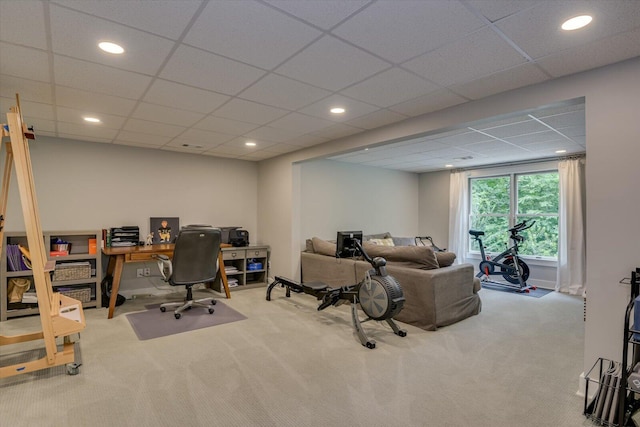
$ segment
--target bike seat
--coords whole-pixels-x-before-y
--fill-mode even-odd
[[[469,234],[475,237],[481,236],[485,235],[484,231],[469,230]]]

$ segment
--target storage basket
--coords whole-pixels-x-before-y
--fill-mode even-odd
[[[72,280],[87,279],[91,278],[91,264],[88,262],[79,262],[77,263],[63,263],[57,264],[54,271],[53,280],[54,281]]]
[[[84,303],[91,301],[91,288],[85,288],[59,288],[58,291],[62,294],[69,297],[77,300]]]

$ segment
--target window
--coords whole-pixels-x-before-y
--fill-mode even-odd
[[[557,258],[558,246],[558,222],[559,188],[557,171],[549,172],[504,175],[492,177],[470,179],[470,206],[469,219],[470,229],[485,231],[483,241],[488,252],[502,252],[510,243],[508,229],[517,223],[527,219],[535,221],[534,226],[522,233],[526,240],[520,245],[520,254],[548,258]],[[470,251],[479,251],[477,243],[470,238]]]

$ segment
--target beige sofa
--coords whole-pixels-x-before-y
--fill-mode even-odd
[[[397,280],[403,289],[405,300],[403,309],[394,319],[427,330],[435,330],[439,327],[453,324],[481,312],[481,302],[478,292],[481,288],[479,280],[475,278],[473,265],[469,264],[455,264],[440,268],[435,254],[429,247],[383,247],[365,243],[365,249],[370,256],[384,256],[387,260],[387,272]],[[339,259],[335,257],[335,244],[316,238],[308,240],[306,251],[301,253],[302,282],[321,281],[333,287],[354,284],[360,281],[371,267],[369,263],[361,259]],[[443,261],[446,265],[453,261],[454,256]]]

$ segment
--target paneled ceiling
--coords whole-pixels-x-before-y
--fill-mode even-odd
[[[202,1],[198,0],[0,0],[0,108],[6,112],[19,92],[26,120],[40,135],[258,161],[505,91],[640,56],[640,1],[632,0],[402,0],[313,0]],[[522,113],[439,135],[423,136],[400,142],[402,149],[390,153],[389,147],[373,147],[367,153],[342,154],[335,159],[414,171],[442,169],[442,163],[464,158],[462,166],[522,158],[547,157],[550,150],[584,151],[584,108],[579,103]],[[559,27],[566,18],[583,14],[593,14],[593,23],[580,30],[565,33]],[[99,41],[114,41],[126,49],[123,55],[106,54],[96,47]],[[336,105],[347,109],[343,115],[333,115],[328,110]],[[84,122],[86,115],[100,118],[98,125]],[[245,145],[248,140],[257,143],[253,148]]]

